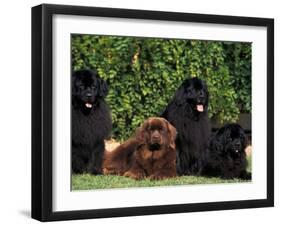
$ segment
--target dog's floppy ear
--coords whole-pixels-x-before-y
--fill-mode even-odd
[[[71,79],[72,85],[71,84],[72,88],[71,87],[72,91],[71,89],[72,99],[72,104],[74,108],[78,107],[78,100],[77,95],[78,97],[78,91],[77,87],[75,83],[76,83],[76,80],[77,76],[79,73],[80,72],[76,71],[72,73]]]
[[[72,95],[76,95],[77,92],[75,84],[76,83],[76,79],[78,75],[79,72],[77,71],[73,71],[75,72],[72,72],[71,80],[72,86]]]
[[[210,95],[208,89],[207,83],[204,81],[202,81],[204,85],[204,92],[206,96],[206,100],[205,105],[208,106],[209,104]]]
[[[217,135],[217,134],[211,139],[210,144],[210,149],[213,153],[214,152],[221,154],[224,154],[224,151],[222,139],[221,140],[222,136],[221,138],[222,135]]]
[[[185,92],[185,89],[183,85],[176,91],[175,96],[175,101],[177,105],[181,105],[185,103],[184,102],[186,101],[185,94],[186,96]]]
[[[249,145],[249,141],[247,137],[243,128],[241,127],[240,133],[242,137],[243,138],[239,138],[242,139],[242,149],[247,149],[245,148]]]
[[[99,86],[99,96],[103,98],[106,96],[107,96],[108,92],[108,86],[106,82],[107,81],[102,80],[104,79],[99,78],[98,80]]]
[[[168,131],[168,140],[169,146],[174,149],[175,149],[176,145],[175,146],[176,135],[177,137],[177,132],[176,128],[172,125],[165,119],[163,119],[166,123]]]
[[[139,144],[143,144],[146,143],[146,134],[147,128],[149,124],[149,119],[147,120],[138,128],[137,129],[135,135],[136,138]]]

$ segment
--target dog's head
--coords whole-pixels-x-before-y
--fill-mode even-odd
[[[72,99],[76,106],[80,107],[82,111],[88,112],[92,109],[94,108],[95,104],[97,104],[99,99],[103,98],[107,95],[108,91],[108,87],[105,81],[99,77],[96,71],[88,70],[80,70],[75,72],[74,72],[72,76]]]
[[[226,155],[229,156],[234,159],[245,155],[245,149],[247,144],[247,140],[244,131],[240,125],[236,124],[232,123],[234,124],[228,124],[219,129],[215,137],[211,143],[211,148],[214,149],[219,150],[222,155]]]
[[[164,150],[168,146],[174,149],[175,148],[176,130],[168,121],[163,118],[157,117],[153,117],[148,119],[147,119],[137,131],[136,137],[140,144],[145,144],[150,151]]]
[[[206,112],[208,107],[208,91],[206,83],[199,79],[199,78],[195,77],[195,78],[188,79],[184,81],[176,93],[175,98],[176,96],[176,102],[178,105],[182,105],[187,104],[191,107],[194,112],[201,113]]]

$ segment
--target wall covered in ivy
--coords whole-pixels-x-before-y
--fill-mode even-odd
[[[209,116],[223,122],[236,122],[240,113],[251,113],[251,43],[190,40],[184,40],[106,36],[84,35],[72,35],[72,69],[76,70],[88,68],[97,70],[100,76],[108,82],[110,89],[106,99],[111,108],[113,123],[113,138],[120,140],[127,139],[132,133],[146,118],[158,115],[165,107],[184,79],[196,76],[206,81],[208,85],[210,96]]]

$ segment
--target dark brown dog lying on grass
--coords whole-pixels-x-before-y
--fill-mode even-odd
[[[176,130],[166,119],[154,117],[147,119],[139,129],[137,129],[135,137],[127,141],[119,146],[111,152],[106,152],[103,167],[104,174],[114,174],[121,175],[135,179],[141,179],[145,178],[154,179],[163,179],[177,176],[176,175],[176,151],[175,146]]]

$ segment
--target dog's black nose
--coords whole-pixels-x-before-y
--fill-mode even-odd
[[[234,142],[234,148],[237,149],[237,150],[241,148],[241,146],[240,142],[236,142],[235,144]]]
[[[203,104],[204,106],[204,101],[205,103],[204,98],[205,97],[198,97],[197,100],[198,105],[199,104]]]

